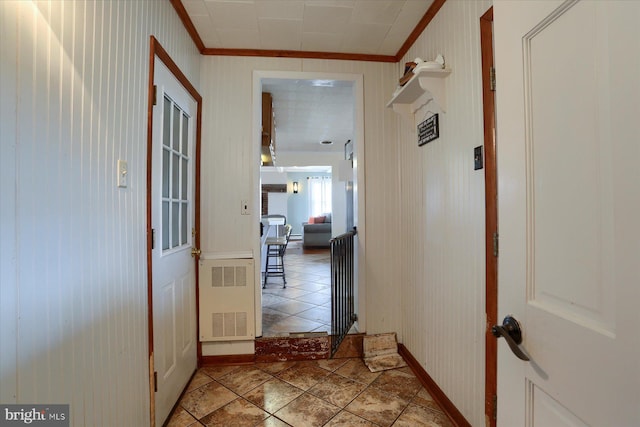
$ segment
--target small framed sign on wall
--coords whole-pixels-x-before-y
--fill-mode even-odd
[[[434,114],[418,124],[417,128],[418,138],[418,146],[422,146],[438,138],[439,138],[439,125],[438,114]]]

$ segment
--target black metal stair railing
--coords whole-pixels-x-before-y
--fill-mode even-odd
[[[354,302],[354,284],[355,280],[354,267],[354,254],[355,238],[357,231],[355,226],[352,231],[343,234],[331,240],[331,308],[332,312],[331,343],[331,357],[334,356],[340,344],[351,328],[357,319]]]

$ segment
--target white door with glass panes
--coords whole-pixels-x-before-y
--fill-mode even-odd
[[[157,391],[155,397],[156,425],[162,425],[196,368],[197,360],[195,289],[195,262],[191,254],[193,239],[192,231],[194,226],[194,159],[196,102],[157,57],[155,61],[154,83],[157,87],[156,104],[153,109],[152,188],[152,222],[154,246],[152,252],[153,284],[153,316],[154,368],[157,375]]]
[[[499,235],[499,319],[511,315],[519,323],[523,344],[516,346],[516,322],[495,330],[501,336],[498,347],[498,427],[610,426],[615,427],[640,426],[640,145],[640,1],[494,1],[494,18],[498,160]]]

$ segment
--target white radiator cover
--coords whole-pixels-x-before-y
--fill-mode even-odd
[[[246,340],[255,338],[254,274],[254,259],[201,259],[199,265],[199,338],[201,342]]]

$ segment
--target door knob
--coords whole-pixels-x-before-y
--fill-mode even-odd
[[[201,250],[195,247],[192,247],[191,254],[192,257],[199,256],[200,256],[201,252]]]
[[[528,362],[530,359],[519,346],[522,342],[522,335],[519,323],[516,319],[511,316],[506,316],[503,321],[503,325],[494,325],[491,330],[492,334],[497,338],[504,337],[513,353],[520,359]]]

